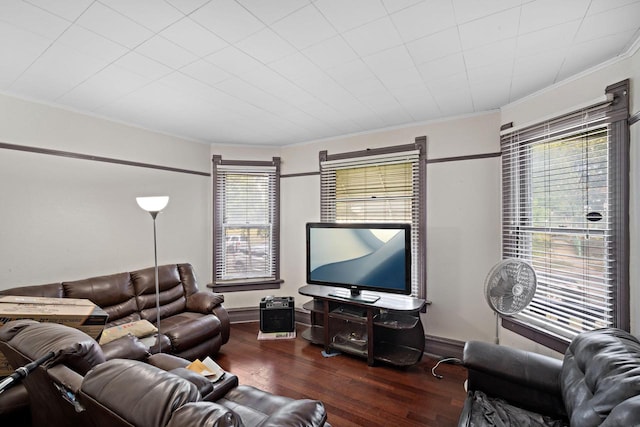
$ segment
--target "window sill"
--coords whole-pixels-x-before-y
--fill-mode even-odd
[[[502,326],[506,329],[560,353],[564,353],[569,345],[571,340],[553,334],[540,328],[530,325],[511,317],[502,317]]]
[[[284,280],[278,279],[279,280],[261,281],[260,282],[254,281],[248,281],[244,282],[240,281],[235,281],[231,283],[210,283],[206,286],[216,292],[228,292],[251,291],[260,290],[279,289]]]

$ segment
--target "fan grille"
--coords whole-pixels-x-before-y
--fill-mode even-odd
[[[495,311],[501,314],[508,315],[515,314],[523,310],[531,301],[535,293],[536,285],[536,274],[532,267],[525,261],[518,259],[508,259],[502,261],[492,268],[485,281],[485,296],[490,307]]]

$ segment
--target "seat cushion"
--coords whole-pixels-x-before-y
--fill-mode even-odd
[[[212,338],[220,334],[221,324],[217,317],[210,314],[206,315],[192,312],[183,312],[161,320],[160,330],[162,334],[168,337],[171,342],[172,351],[177,353],[191,348],[204,341]]]
[[[470,392],[468,397],[471,401],[471,413],[469,419],[469,426],[485,426],[506,427],[510,426],[527,427],[564,427],[570,425],[564,420],[559,420],[550,418],[512,405],[501,399],[489,397],[484,393],[480,391]]]
[[[86,375],[82,383],[80,397],[80,402],[98,425],[123,425],[114,421],[111,417],[117,416],[136,426],[165,426],[176,409],[184,404],[200,400],[200,395],[195,385],[184,379],[155,367],[141,362],[121,359],[116,359],[104,363],[97,366]],[[136,377],[136,381],[131,380]]]
[[[101,308],[109,315],[107,327],[140,319],[137,303],[134,292],[134,288],[129,273],[118,273],[114,274],[67,282],[63,282],[64,296],[68,298],[73,298],[88,299]]]

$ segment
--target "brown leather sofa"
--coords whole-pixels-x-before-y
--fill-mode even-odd
[[[190,360],[215,355],[229,338],[230,324],[228,314],[222,304],[224,300],[223,295],[206,290],[199,290],[193,267],[189,264],[160,265],[158,270],[161,326],[160,344],[162,352],[169,353]],[[88,299],[106,311],[109,317],[106,328],[142,319],[155,324],[157,316],[155,293],[155,271],[152,267],[130,272],[125,272],[80,280],[32,286],[17,287],[0,291],[0,295],[12,295],[63,298],[79,298]],[[157,352],[157,346],[151,348],[151,352]]]
[[[640,426],[640,341],[629,333],[616,328],[607,328],[582,333],[572,340],[562,360],[513,348],[477,341],[467,342],[464,349],[464,365],[468,370],[468,396],[459,420],[459,426],[544,426],[561,427],[565,426],[588,427],[603,426],[614,427]]]
[[[144,353],[144,349],[134,337],[124,337],[115,341],[124,347],[137,346],[142,360],[106,359],[101,347],[92,339],[81,331],[58,324],[40,323],[30,320],[7,322],[0,330],[0,349],[14,367],[26,364],[50,352],[56,355],[22,380],[31,397],[33,426],[69,427],[82,425],[91,427],[136,426],[140,427],[225,426],[269,427],[306,426],[328,427],[324,406],[319,401],[307,399],[293,399],[268,393],[249,386],[238,386],[238,378],[229,372],[218,382],[214,383],[184,368],[189,362],[174,355]]]
[[[8,389],[0,395],[0,425],[4,426],[21,427],[30,427],[31,425],[29,398],[26,388],[22,386],[19,386]]]
[[[196,426],[297,427],[318,427],[327,426],[325,409],[321,402],[308,399],[293,399],[268,393],[250,386],[236,386],[222,398],[217,400],[203,400],[196,386],[185,379],[140,362],[119,359],[101,364],[89,372],[84,378],[78,396],[79,405],[86,411],[93,424],[86,425],[101,427],[128,426],[151,427],[162,426],[177,427]],[[118,392],[124,387],[128,387],[128,393],[142,397],[133,404],[131,400],[121,399]],[[129,378],[136,378],[135,383],[131,383]]]

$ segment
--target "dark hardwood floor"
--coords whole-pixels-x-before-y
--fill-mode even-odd
[[[297,339],[291,340],[257,341],[259,323],[232,324],[230,342],[225,344],[215,359],[225,369],[237,375],[241,384],[252,385],[270,392],[296,398],[313,398],[322,401],[328,411],[328,421],[335,427],[364,426],[434,426],[443,427],[456,425],[465,397],[463,386],[467,370],[457,365],[441,364],[436,371],[444,378],[436,379],[430,371],[438,360],[425,357],[417,365],[407,368],[399,368],[383,365],[369,367],[364,359],[343,355],[325,358],[321,355],[322,347],[309,343],[300,336],[306,326],[297,324]]]

